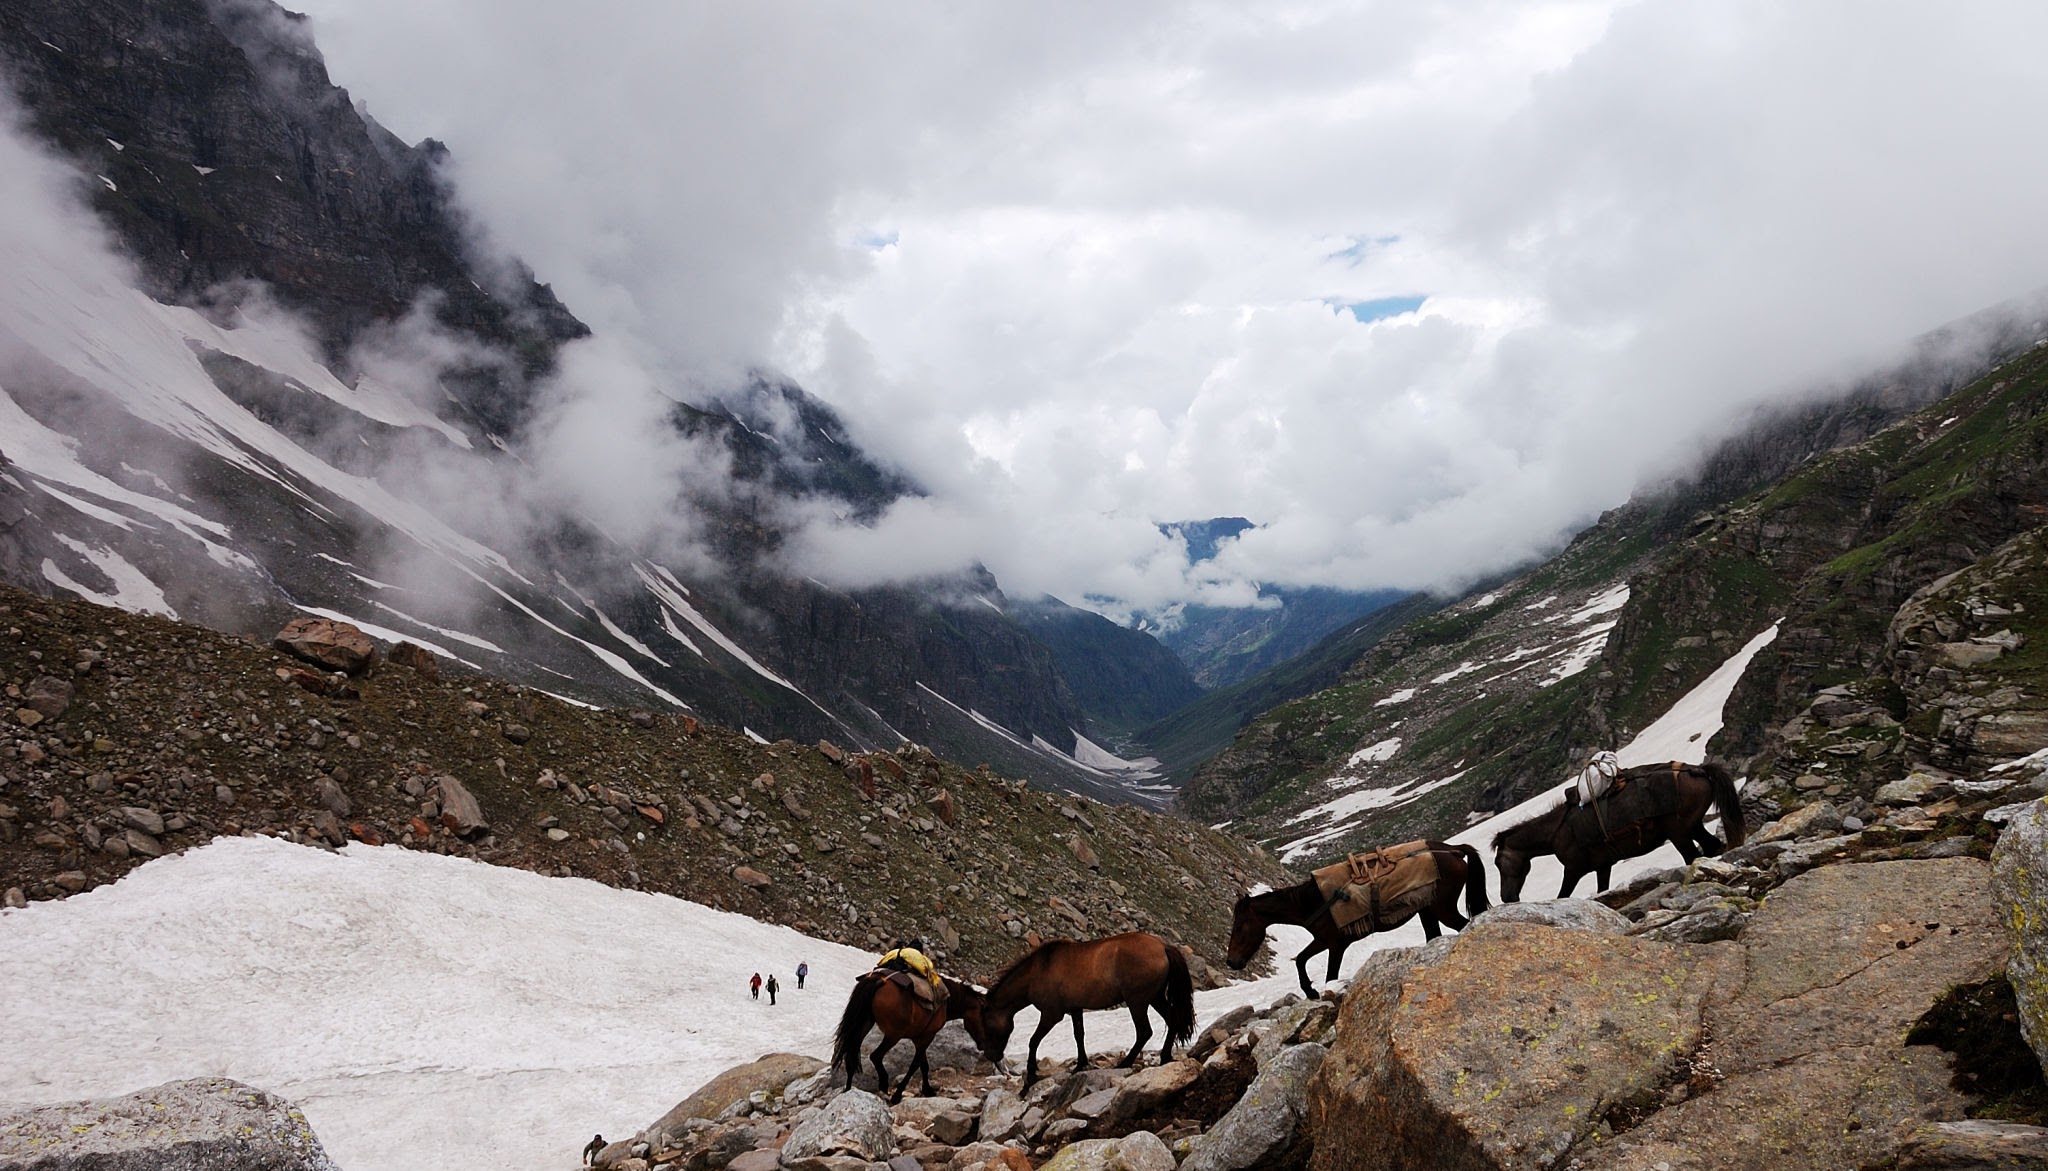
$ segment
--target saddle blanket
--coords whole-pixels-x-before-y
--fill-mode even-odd
[[[1318,888],[1326,899],[1334,898],[1329,910],[1339,928],[1364,934],[1398,925],[1434,901],[1438,864],[1426,840],[1417,840],[1362,854],[1349,855],[1346,860],[1311,872]]]
[[[1688,768],[1682,764],[1654,764],[1623,769],[1607,793],[1597,800],[1597,813],[1593,805],[1581,805],[1566,816],[1569,830],[1578,844],[1593,846],[1633,833],[1635,823],[1669,815],[1677,810],[1680,800],[1673,780]]]
[[[875,969],[868,974],[872,977],[877,977],[909,990],[922,1002],[934,1008],[942,1005],[948,1000],[948,995],[942,983],[935,981],[929,981],[911,972],[894,969]]]

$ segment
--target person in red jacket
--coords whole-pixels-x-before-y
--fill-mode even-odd
[[[753,974],[750,983],[750,988],[753,999],[758,1000],[763,982],[761,975],[757,972]]]

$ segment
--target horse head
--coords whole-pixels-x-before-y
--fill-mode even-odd
[[[1014,1010],[997,1008],[988,1005],[984,1000],[971,1008],[962,1016],[970,1035],[976,1042],[983,1057],[1000,1067],[1014,1027]]]
[[[973,986],[951,978],[944,978],[948,993],[948,1012],[960,1021],[978,1048],[985,1047],[987,1032],[985,1021],[986,997],[982,991]]]
[[[1226,961],[1233,970],[1241,970],[1249,964],[1265,941],[1265,933],[1269,922],[1259,913],[1250,894],[1238,897],[1233,909],[1233,920],[1226,953]]]

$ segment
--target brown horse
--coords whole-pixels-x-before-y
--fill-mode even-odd
[[[984,1043],[979,1020],[982,994],[971,986],[948,977],[941,977],[949,997],[942,1005],[929,1005],[904,983],[889,977],[893,974],[868,973],[858,980],[837,1028],[831,1065],[845,1067],[848,1088],[852,1087],[859,1067],[859,1046],[871,1028],[879,1027],[883,1038],[871,1055],[880,1088],[886,1090],[889,1083],[883,1057],[898,1041],[907,1038],[915,1043],[915,1056],[888,1100],[899,1103],[913,1073],[923,1072],[921,1095],[931,1095],[927,1048],[950,1015],[960,1017],[977,1045]]]
[[[1158,1010],[1166,1029],[1160,1056],[1162,1064],[1170,1061],[1174,1045],[1192,1038],[1195,1023],[1190,972],[1179,948],[1150,933],[1133,932],[1091,941],[1051,940],[1018,958],[990,984],[978,1012],[983,1055],[1000,1064],[1013,1029],[1015,1011],[1028,1004],[1040,1011],[1039,1025],[1030,1039],[1024,1088],[1036,1081],[1036,1055],[1041,1042],[1063,1016],[1071,1015],[1079,1065],[1088,1064],[1083,1035],[1083,1011],[1128,1005],[1136,1036],[1121,1066],[1132,1067],[1152,1034],[1147,1007]]]
[[[1324,951],[1329,953],[1326,981],[1337,980],[1343,955],[1351,943],[1374,930],[1356,923],[1349,929],[1339,926],[1330,912],[1335,900],[1324,895],[1313,879],[1294,886],[1237,899],[1225,961],[1234,969],[1244,969],[1264,942],[1267,928],[1277,923],[1305,927],[1312,933],[1311,943],[1294,957],[1304,994],[1313,998],[1317,993],[1306,971],[1309,957]],[[1458,931],[1475,915],[1488,908],[1483,863],[1473,847],[1432,841],[1427,844],[1437,863],[1439,876],[1431,906],[1419,911],[1427,939],[1439,938],[1443,923]],[[1467,916],[1458,913],[1457,896],[1461,887],[1465,894]],[[1399,926],[1408,916],[1378,927],[1383,930]]]
[[[1637,785],[1671,787],[1662,797],[1670,812],[1610,827],[1606,840],[1584,841],[1568,821],[1579,806],[1563,804],[1498,833],[1493,842],[1503,902],[1518,902],[1533,856],[1556,855],[1564,867],[1558,898],[1566,898],[1586,874],[1596,872],[1598,887],[1605,890],[1612,863],[1647,853],[1669,840],[1688,864],[1702,855],[1712,856],[1745,840],[1746,830],[1738,791],[1731,774],[1723,766],[1710,762],[1702,764],[1655,764],[1624,769],[1620,775]],[[1704,828],[1704,818],[1717,811],[1729,840],[1725,844]]]

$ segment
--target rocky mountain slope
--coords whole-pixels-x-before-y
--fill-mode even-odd
[[[1276,864],[1238,839],[1134,807],[1047,794],[993,768],[962,768],[922,748],[863,754],[830,743],[760,742],[682,714],[590,709],[426,657],[384,663],[358,678],[329,674],[268,646],[155,617],[0,588],[0,672],[9,702],[0,722],[0,884],[10,901],[59,897],[113,881],[149,859],[223,835],[266,833],[309,844],[386,843],[676,895],[863,947],[919,932],[955,964],[992,967],[1034,938],[1144,928],[1168,935],[1220,962],[1232,884],[1280,880]]]
[[[1775,416],[1716,454],[1699,473],[1605,516],[1551,562],[1400,627],[1345,663],[1338,683],[1260,714],[1183,791],[1183,806],[1302,858],[1422,835],[1441,836],[1558,782],[1594,748],[1619,746],[1756,636],[1774,629],[1727,709],[1727,731],[1699,749],[1753,763],[1756,802],[1797,783],[1867,798],[1880,785],[1923,767],[1956,768],[2046,737],[2033,711],[2048,704],[2032,677],[2025,596],[2036,589],[2029,535],[2048,519],[2038,427],[2044,388],[2033,314],[2022,305],[1924,341],[1920,358],[1846,396]],[[1958,389],[1957,334],[1982,341],[1992,367]]]
[[[1190,691],[1170,656],[1129,656],[1107,687],[1101,665],[1067,657],[1032,632],[986,574],[892,588],[835,591],[776,561],[797,507],[864,517],[915,486],[862,455],[833,411],[792,386],[762,377],[648,420],[704,471],[655,493],[675,524],[587,513],[538,487],[525,450],[538,406],[608,374],[577,365],[585,327],[522,267],[469,235],[444,176],[440,144],[404,145],[331,84],[303,21],[264,0],[183,0],[76,5],[32,0],[0,22],[0,79],[19,93],[25,127],[58,154],[122,257],[62,208],[44,228],[23,217],[0,282],[0,496],[0,575],[9,581],[265,637],[295,612],[345,614],[390,643],[406,637],[492,673],[594,702],[681,710],[764,734],[885,749],[911,738],[1051,787],[1130,799],[1125,780],[1141,774],[1088,741],[1155,717]],[[1115,627],[1075,610],[1062,623],[1102,642]],[[37,172],[43,188],[71,182]]]

